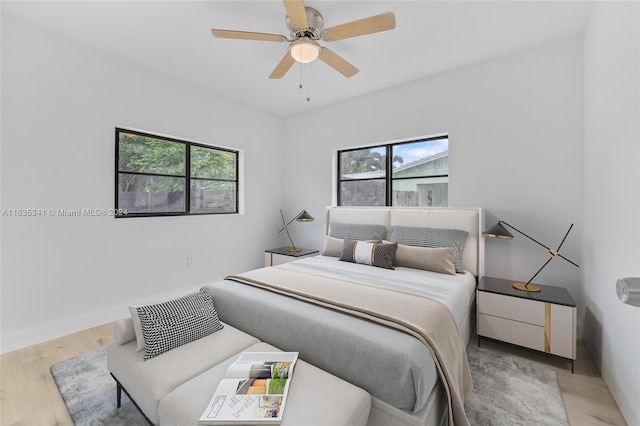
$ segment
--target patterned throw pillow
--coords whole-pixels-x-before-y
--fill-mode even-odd
[[[384,225],[368,224],[338,223],[331,223],[329,231],[329,236],[340,239],[361,240],[375,240],[379,241],[385,239],[387,235],[387,229]]]
[[[388,269],[393,269],[393,262],[397,246],[397,244],[393,243],[385,244],[351,240],[345,240],[342,253],[340,260],[356,263],[375,266]]]
[[[133,324],[136,337],[136,344],[137,342],[136,351],[138,352],[143,351],[145,347],[144,342],[144,338],[141,325],[139,316],[137,310],[137,308],[145,305],[141,304],[131,305],[130,304],[129,309]],[[149,301],[146,305],[153,304],[157,304],[182,297],[188,294],[195,294],[198,290],[194,289],[183,293],[162,298],[157,300]]]
[[[201,338],[220,330],[224,327],[220,322],[210,294],[204,289],[196,293],[153,305],[137,307],[137,311],[140,318],[145,345],[144,361],[152,358],[172,349]]]
[[[391,226],[391,241],[395,243],[411,246],[430,247],[455,247],[456,249],[454,260],[455,269],[457,273],[464,273],[462,266],[462,261],[463,253],[468,233],[469,232],[455,229],[435,228],[412,227],[406,226]]]

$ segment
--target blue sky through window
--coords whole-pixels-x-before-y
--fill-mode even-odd
[[[393,156],[397,155],[402,157],[405,164],[443,152],[448,151],[448,140],[446,137],[445,139],[441,139],[396,145],[393,148]]]

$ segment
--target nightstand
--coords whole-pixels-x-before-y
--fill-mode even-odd
[[[477,289],[477,332],[479,345],[481,336],[521,346],[562,357],[570,360],[572,373],[576,356],[576,304],[565,288],[544,285],[540,285],[541,292],[525,292],[513,288],[511,280],[488,277],[481,277]]]
[[[289,262],[303,258],[308,257],[316,256],[320,253],[318,250],[310,249],[301,249],[301,251],[295,252],[289,252],[287,249],[290,247],[279,247],[281,248],[276,248],[265,250],[265,266],[273,266]]]

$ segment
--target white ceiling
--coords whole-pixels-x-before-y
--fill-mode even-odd
[[[301,67],[296,64],[282,80],[270,80],[268,76],[287,50],[287,43],[218,39],[211,36],[210,28],[241,30],[289,35],[285,23],[285,12],[282,2],[273,0],[241,1],[10,1],[1,2],[2,14],[14,15],[93,47],[220,94],[283,116],[339,101],[489,58],[563,38],[583,33],[593,6],[593,2],[571,1],[347,1],[306,0],[306,5],[318,9],[324,16],[325,28],[388,11],[395,12],[397,24],[395,30],[324,44],[360,69],[358,75],[347,79],[319,60]],[[301,72],[306,88],[299,90]],[[305,101],[309,87],[311,102]]]

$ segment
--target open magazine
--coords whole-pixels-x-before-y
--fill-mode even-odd
[[[281,422],[290,383],[295,363],[298,357],[298,352],[243,352],[238,359],[228,368],[225,378],[221,380],[209,404],[199,419],[199,424],[227,424],[231,423],[246,424],[277,424]]]

